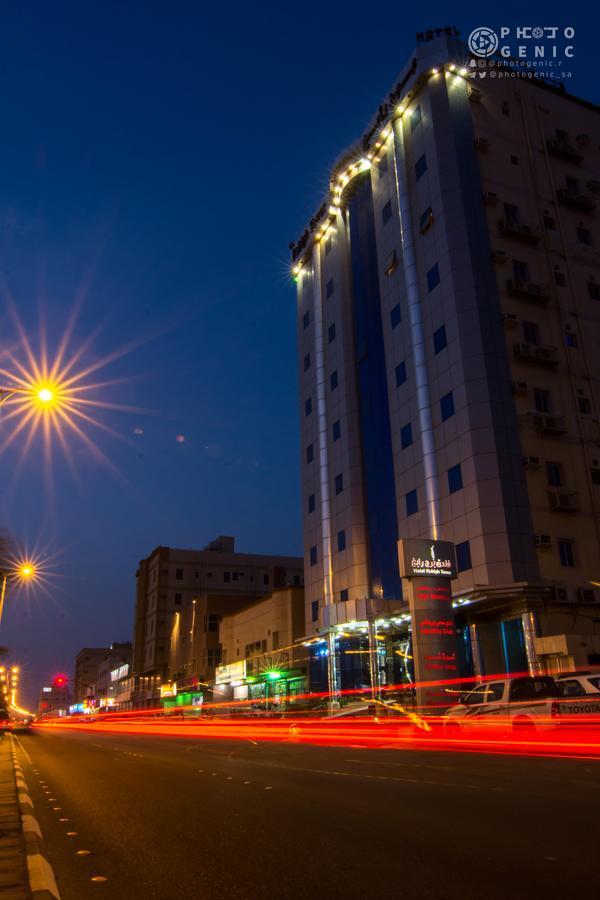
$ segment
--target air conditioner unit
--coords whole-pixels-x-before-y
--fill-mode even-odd
[[[529,392],[529,388],[527,383],[523,381],[518,381],[516,382],[512,382],[511,389],[512,389],[512,393],[521,396],[525,396]]]
[[[492,260],[499,264],[503,264],[507,261],[508,257],[506,251],[497,249],[492,251]]]
[[[513,313],[503,313],[501,317],[501,321],[505,324],[510,326],[518,324],[518,316]]]
[[[484,203],[489,206],[496,206],[499,200],[499,195],[495,192],[487,191],[489,192],[484,192],[483,199],[484,197]]]
[[[550,535],[542,534],[535,534],[535,543],[536,547],[541,548],[548,548],[553,544],[552,539]]]
[[[549,491],[548,496],[551,509],[558,511],[575,511],[579,509],[579,497],[577,493],[570,493],[559,491]]]
[[[566,433],[566,421],[564,416],[543,414],[534,414],[534,425],[537,431],[552,434],[562,434]]]
[[[579,588],[577,591],[577,598],[578,602],[588,604],[592,604],[596,602],[596,593],[593,589],[589,588]]]
[[[564,587],[552,586],[548,586],[548,599],[552,602],[562,603],[569,602],[569,595],[568,590]]]
[[[518,358],[529,357],[533,356],[534,347],[530,344],[522,342],[514,345],[514,353]]]
[[[527,456],[523,458],[523,464],[525,468],[532,469],[538,469],[540,465],[540,458],[536,456]],[[540,537],[548,537],[546,536],[537,536]]]

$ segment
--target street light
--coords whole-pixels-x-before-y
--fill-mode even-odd
[[[2,585],[0,591],[0,624],[2,619],[8,579],[12,578],[20,584],[39,581],[38,571],[35,562],[28,560],[19,561],[12,569],[7,570],[5,569],[0,571],[0,576],[2,579]]]

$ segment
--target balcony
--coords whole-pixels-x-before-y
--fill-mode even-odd
[[[537,432],[541,434],[547,434],[560,435],[565,434],[567,430],[565,416],[539,413],[534,415],[534,425]]]
[[[559,357],[558,348],[552,346],[537,344],[533,344],[521,342],[513,346],[515,358],[526,361],[546,366],[556,366],[559,362]]]
[[[556,138],[546,139],[546,148],[549,155],[572,162],[577,165],[581,163],[584,157],[579,150],[567,142]]]
[[[499,219],[497,224],[499,230],[502,235],[511,238],[527,243],[537,243],[539,240],[539,235],[537,229],[532,226],[526,224],[522,224],[505,219]]]
[[[557,190],[557,198],[559,202],[576,210],[586,212],[592,212],[595,208],[596,204],[592,196],[574,191],[567,188],[561,188]]]
[[[574,492],[554,491],[549,491],[548,496],[550,507],[553,511],[568,512],[575,512],[580,509],[579,494]]]
[[[545,286],[517,279],[507,279],[506,284],[507,292],[513,296],[543,305],[546,305],[550,299],[549,289]]]

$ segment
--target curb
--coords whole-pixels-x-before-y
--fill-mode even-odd
[[[13,735],[11,735],[11,751],[24,840],[25,840],[27,869],[32,900],[60,900],[60,896],[52,867],[45,856],[41,829],[38,821],[34,814],[34,808],[17,754]]]

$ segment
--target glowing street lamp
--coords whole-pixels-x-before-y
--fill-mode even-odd
[[[16,563],[12,569],[0,571],[0,576],[2,579],[2,585],[0,591],[0,624],[2,619],[8,579],[11,578],[20,584],[36,583],[39,579],[38,567],[33,560],[23,560]],[[13,672],[18,674],[18,667],[13,667]]]

